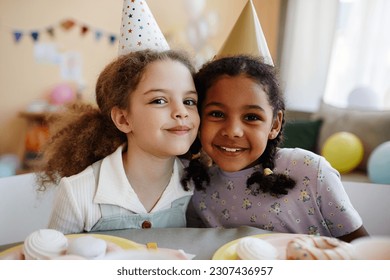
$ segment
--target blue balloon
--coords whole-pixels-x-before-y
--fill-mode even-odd
[[[390,140],[381,144],[375,148],[369,157],[368,162],[368,175],[370,179],[373,183],[384,184],[390,184]]]
[[[15,175],[16,170],[11,166],[5,163],[1,162],[0,163],[0,178],[5,177],[7,177]]]

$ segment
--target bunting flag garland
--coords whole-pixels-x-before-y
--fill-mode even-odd
[[[19,41],[22,37],[23,33],[19,31],[15,31],[13,32],[14,38],[16,43],[20,42]]]
[[[36,42],[37,42],[39,38],[39,32],[37,31],[32,31],[31,34],[31,36],[35,43]]]
[[[46,28],[47,35],[48,33],[51,38],[52,38],[56,37],[54,35],[54,28],[53,27],[50,27]]]
[[[98,41],[100,40],[103,35],[103,32],[99,30],[96,30],[95,33],[95,40]]]
[[[22,39],[22,38],[26,36],[30,36],[34,43],[40,40],[42,33],[46,33],[50,38],[54,39],[58,27],[63,30],[67,32],[77,27],[80,29],[80,36],[85,37],[88,33],[93,32],[95,41],[100,41],[105,36],[110,44],[114,45],[118,38],[118,34],[111,33],[102,31],[102,29],[92,27],[88,25],[83,23],[79,23],[72,19],[66,19],[61,21],[56,25],[52,25],[39,29],[27,30],[13,29],[12,33],[15,43],[19,43]]]
[[[75,25],[75,22],[73,20],[67,19],[69,20],[65,20],[60,23],[62,24],[60,24],[63,29],[68,31],[69,30]]]
[[[82,26],[81,27],[81,35],[83,36],[87,34],[89,30],[89,27],[84,25]]]

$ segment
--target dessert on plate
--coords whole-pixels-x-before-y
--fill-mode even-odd
[[[263,238],[251,237],[245,237],[240,239],[237,244],[236,249],[237,258],[244,260],[273,260],[277,259],[298,260],[344,260],[357,259],[356,251],[353,245],[335,238],[321,236],[317,236],[298,234],[275,234],[273,235],[269,235]]]
[[[236,250],[238,258],[242,260],[272,260],[277,259],[279,254],[277,250],[273,245],[266,241],[258,238],[252,237],[246,237],[239,240]]]
[[[13,259],[36,260],[67,259],[87,259],[91,260],[102,259],[109,259],[113,260],[118,259],[167,259],[171,260],[178,259],[189,259],[194,256],[185,253],[184,251],[164,248],[158,248],[156,243],[152,247],[134,243],[134,248],[129,249],[125,249],[118,245],[105,239],[103,235],[85,234],[67,236],[58,231],[51,229],[40,229],[30,234],[24,241],[22,245],[12,248],[10,252],[0,256],[0,259]]]
[[[336,238],[327,237],[323,236],[314,236],[309,235],[305,236],[299,236],[291,240],[287,245],[286,252],[286,256],[288,260],[348,260],[355,259],[355,254],[354,249],[352,245],[346,242],[340,240]]]

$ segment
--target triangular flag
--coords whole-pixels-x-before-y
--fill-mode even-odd
[[[81,26],[81,30],[80,28],[81,34],[82,36],[86,35],[87,32],[88,34],[89,28],[89,27],[85,25]]]
[[[125,54],[129,52],[146,49],[164,50],[168,50],[169,46],[156,21],[145,0],[124,0],[123,4],[119,44],[119,55]]]
[[[95,37],[96,41],[99,41],[101,38],[103,34],[102,31],[98,30],[96,30],[95,33]]]
[[[114,44],[117,39],[116,35],[110,35],[109,38],[110,43],[113,44]]]
[[[16,44],[17,43],[20,41],[23,35],[23,33],[19,31],[14,31],[13,33]]]
[[[72,20],[68,19],[69,20],[65,20],[61,22],[61,26],[64,30],[69,31],[75,24],[76,23]]]
[[[55,37],[54,28],[52,27],[48,27],[46,30],[46,31],[50,37],[54,38]]]
[[[33,31],[32,33],[31,31],[31,36],[34,42],[37,42],[39,38],[39,32],[35,31]]]
[[[251,0],[249,0],[245,6],[234,26],[218,53],[217,56],[222,56],[242,54],[258,55],[262,56],[266,64],[274,65],[259,20],[254,6]]]

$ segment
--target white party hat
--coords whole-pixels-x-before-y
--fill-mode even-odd
[[[249,0],[245,6],[234,26],[218,53],[217,56],[224,56],[240,54],[261,55],[267,64],[274,65],[263,31],[254,6],[251,0]]]
[[[119,55],[125,54],[134,51],[146,49],[162,50],[167,50],[170,48],[156,21],[145,0],[124,0],[123,5],[119,44]]]

